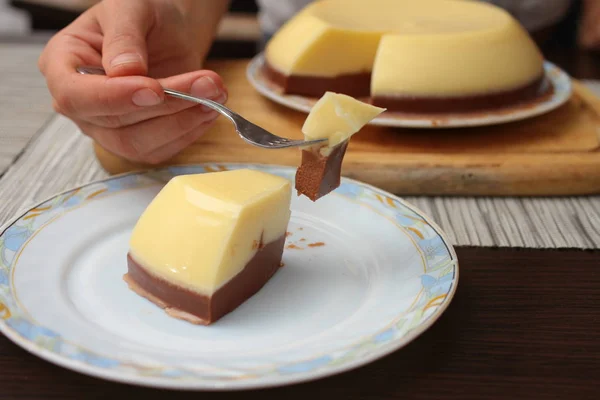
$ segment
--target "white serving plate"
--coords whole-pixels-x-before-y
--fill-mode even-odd
[[[495,125],[527,119],[547,113],[559,107],[568,101],[572,94],[572,85],[570,77],[562,70],[553,64],[546,61],[544,67],[547,77],[554,87],[553,94],[542,100],[535,100],[529,103],[525,103],[513,108],[505,108],[491,111],[444,115],[406,114],[385,111],[369,123],[373,125],[414,128],[450,128]],[[317,99],[298,95],[283,94],[281,88],[268,80],[262,72],[265,61],[264,54],[260,53],[254,57],[247,67],[247,78],[253,87],[261,94],[267,98],[283,106],[306,113],[310,112]]]
[[[115,176],[59,194],[28,210],[0,230],[0,330],[15,343],[43,359],[78,372],[110,380],[148,386],[181,389],[233,390],[277,386],[319,378],[359,367],[403,347],[431,326],[449,305],[458,283],[458,262],[452,246],[429,217],[397,197],[356,181],[344,179],[340,188],[316,202],[293,195],[292,214],[283,267],[263,289],[237,309],[211,326],[199,326],[171,318],[156,306],[129,290],[122,278],[127,268],[128,237],[138,217],[164,184],[174,175],[238,168],[254,168],[293,179],[295,169],[260,165],[235,164],[183,166]],[[321,241],[323,246],[308,246]]]

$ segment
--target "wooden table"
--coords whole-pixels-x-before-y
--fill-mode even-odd
[[[456,296],[443,316],[424,334],[406,347],[385,358],[350,372],[308,383],[260,391],[229,393],[170,392],[107,382],[81,375],[53,365],[31,355],[0,336],[0,399],[102,399],[143,395],[145,399],[336,399],[402,400],[409,399],[598,399],[600,389],[600,252],[467,248],[458,248],[461,276]]]

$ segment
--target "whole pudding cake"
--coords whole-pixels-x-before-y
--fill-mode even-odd
[[[259,171],[243,169],[201,174],[183,175],[172,178],[152,201],[137,222],[130,239],[130,249],[127,257],[128,271],[124,278],[132,290],[163,308],[170,316],[198,324],[211,324],[235,309],[260,290],[280,268],[288,223],[290,218],[291,184],[287,179]]]
[[[318,97],[329,91],[367,98],[372,104],[386,108],[391,111],[423,113],[469,112],[514,105],[540,97],[552,90],[551,86],[545,78],[542,54],[526,30],[505,10],[486,3],[464,0],[322,0],[310,4],[284,25],[267,44],[265,51],[265,75],[286,93]]]

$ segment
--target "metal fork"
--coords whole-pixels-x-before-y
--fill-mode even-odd
[[[271,149],[277,149],[302,146],[309,146],[327,141],[327,139],[320,139],[307,141],[301,140],[293,140],[277,136],[258,126],[252,123],[228,108],[214,101],[208,99],[195,97],[188,94],[167,88],[163,88],[164,92],[168,95],[200,104],[208,107],[220,113],[231,121],[234,124],[237,134],[248,143],[262,148]],[[77,67],[77,71],[82,74],[105,75],[105,71],[102,67],[88,66]]]

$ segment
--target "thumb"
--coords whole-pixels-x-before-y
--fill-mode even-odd
[[[152,15],[144,1],[140,2],[136,1],[107,1],[99,22],[103,32],[102,63],[107,75],[111,77],[134,75],[148,75],[148,60],[146,40],[146,36],[152,23]]]

